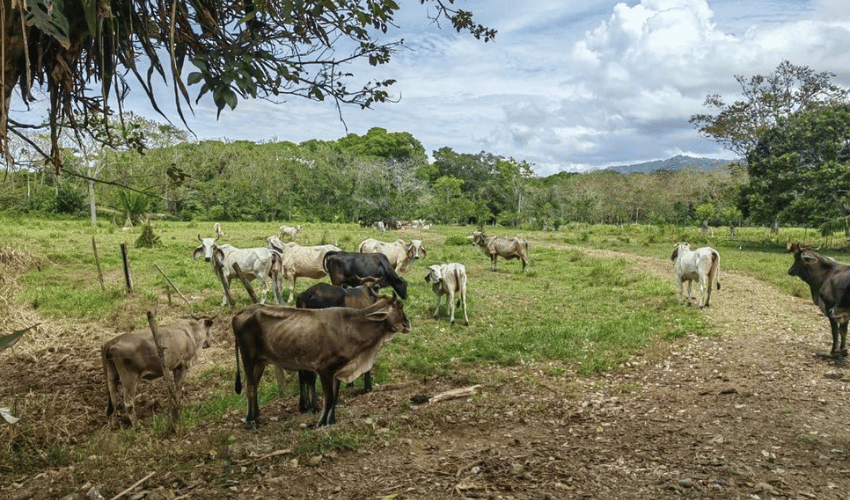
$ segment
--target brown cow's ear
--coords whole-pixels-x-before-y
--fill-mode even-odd
[[[430,281],[431,273],[429,272],[425,277],[425,281],[430,283]]]
[[[386,309],[381,309],[381,310],[367,314],[366,318],[372,321],[380,322],[385,320],[390,315]]]
[[[199,246],[193,251],[192,256],[193,254],[193,259],[197,260],[197,259],[201,254],[203,251],[203,246]]]
[[[671,261],[675,261],[678,255],[678,245],[674,250],[671,256]]]

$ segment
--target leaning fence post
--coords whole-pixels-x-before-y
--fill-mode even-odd
[[[153,311],[148,311],[147,316],[149,324],[160,361],[163,379],[165,380],[168,390],[172,421],[175,425],[179,422],[180,405],[179,394],[174,380],[166,362],[165,351],[160,340],[158,330],[155,319],[155,315]]]
[[[133,293],[133,286],[130,272],[126,244],[121,242],[120,246],[122,257],[124,272],[126,286],[129,293]]]
[[[166,281],[168,285],[176,291],[184,301],[187,305],[191,305],[187,298],[183,295],[172,281],[162,270],[155,262],[154,267],[160,272]],[[169,301],[170,299],[170,292],[169,294]],[[168,290],[168,286],[166,289]]]
[[[249,280],[245,277],[238,263],[234,262],[232,265],[233,268],[242,282],[252,301],[255,305],[259,300],[251,285]]]
[[[92,244],[94,256],[97,268],[99,281],[103,292],[105,288],[104,281],[102,271],[100,264],[95,238],[96,237],[92,236]]]
[[[224,270],[222,261],[218,257],[216,252],[213,252],[213,260],[215,272],[220,281],[222,285],[227,302],[229,306],[235,306],[235,301],[232,297],[228,282],[224,277]]]

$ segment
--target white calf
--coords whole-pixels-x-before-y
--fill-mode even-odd
[[[425,278],[426,282],[431,282],[433,291],[437,296],[436,306],[434,316],[438,317],[439,308],[442,295],[447,295],[447,311],[451,323],[454,323],[455,310],[456,304],[454,298],[455,293],[458,292],[460,296],[458,303],[462,303],[464,319],[464,323],[467,327],[469,323],[467,314],[466,293],[467,277],[464,265],[457,263],[446,263],[448,264],[432,265],[428,267],[428,273]]]
[[[721,288],[719,277],[720,263],[719,253],[711,247],[702,247],[693,252],[688,243],[677,243],[671,256],[671,260],[675,262],[675,273],[679,291],[678,299],[680,304],[683,303],[683,282],[688,281],[688,307],[692,301],[692,288],[693,280],[699,280],[700,294],[697,304],[700,308],[709,306],[713,282],[716,282],[717,290]]]

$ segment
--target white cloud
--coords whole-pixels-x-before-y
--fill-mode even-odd
[[[464,153],[488,152],[530,161],[539,175],[665,158],[686,152],[696,156],[729,157],[715,142],[700,137],[687,118],[706,109],[701,106],[706,94],[720,92],[733,101],[741,92],[734,75],[770,74],[783,59],[821,71],[835,72],[836,82],[850,87],[850,13],[845,0],[666,0],[575,2],[492,0],[469,0],[458,5],[475,12],[477,20],[500,30],[494,43],[485,43],[455,33],[449,25],[438,31],[424,19],[424,11],[413,6],[399,23],[418,18],[415,28],[398,34],[412,50],[402,50],[388,67],[355,66],[362,80],[396,78],[394,93],[403,97],[399,103],[379,105],[373,110],[346,108],[342,111],[350,132],[364,134],[373,126],[412,133],[429,152],[445,146]],[[278,107],[263,101],[241,101],[235,112],[225,110],[218,121],[208,99],[197,105],[189,124],[201,138],[305,141],[311,139],[334,140],[346,134],[334,105],[293,99]],[[137,91],[129,109],[159,120]],[[162,103],[165,108],[173,93],[165,88]]]

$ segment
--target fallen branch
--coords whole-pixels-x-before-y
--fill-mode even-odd
[[[272,452],[253,459],[247,460],[242,461],[237,463],[237,465],[244,466],[253,464],[266,459],[290,453],[294,450],[290,447],[285,449],[276,450]]]
[[[138,481],[131,486],[109,500],[116,500],[127,494],[154,475],[156,472],[152,472],[142,479]]]
[[[454,399],[463,398],[476,393],[477,389],[482,386],[479,384],[473,386],[450,390],[425,399],[419,396],[413,402],[420,403],[436,403]]]

